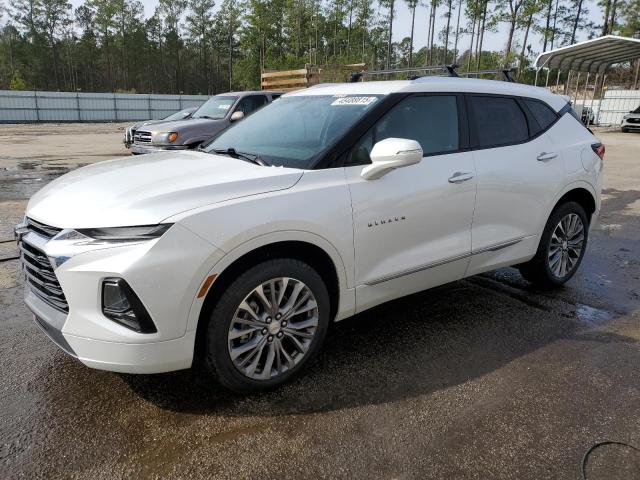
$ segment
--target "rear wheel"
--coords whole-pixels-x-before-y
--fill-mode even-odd
[[[548,288],[560,286],[570,279],[576,272],[583,258],[587,243],[588,235],[588,218],[583,207],[575,202],[568,202],[558,207],[550,216],[543,232],[537,252],[533,259],[518,267],[523,277],[527,280],[539,286]]]
[[[329,322],[329,297],[327,289],[319,274],[307,264],[294,259],[274,259],[257,265],[241,274],[222,294],[211,316],[206,334],[206,364],[208,369],[224,386],[239,392],[251,392],[267,390],[278,386],[295,376],[319,353]]]

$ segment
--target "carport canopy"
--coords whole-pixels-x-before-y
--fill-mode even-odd
[[[545,68],[563,70],[572,70],[580,72],[599,73],[604,73],[610,65],[632,60],[640,57],[640,39],[611,35],[607,35],[598,38],[581,42],[541,53],[537,58],[535,63],[536,71]]]

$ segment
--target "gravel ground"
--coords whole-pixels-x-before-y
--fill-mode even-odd
[[[534,290],[512,269],[504,269],[395,301],[332,326],[322,355],[305,376],[276,392],[248,397],[234,395],[211,383],[197,370],[145,376],[122,375],[88,369],[60,351],[37,329],[22,301],[22,286],[11,236],[12,225],[20,219],[28,197],[56,176],[82,165],[126,153],[121,143],[123,125],[109,124],[0,126],[0,467],[0,478],[354,478],[431,478],[578,479],[583,455],[595,442],[611,439],[640,447],[640,135],[601,132],[607,148],[602,216],[592,232],[589,248],[580,271],[563,289],[552,293]],[[640,455],[626,445],[611,445],[597,448],[588,459],[588,479],[640,479]]]

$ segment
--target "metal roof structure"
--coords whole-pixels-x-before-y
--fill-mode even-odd
[[[614,64],[635,59],[640,57],[640,39],[610,35],[581,42],[541,53],[534,62],[537,71],[543,68],[592,73],[604,73],[608,67]]]

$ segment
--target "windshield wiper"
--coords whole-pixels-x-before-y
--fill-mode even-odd
[[[213,149],[212,151],[218,154],[224,154],[229,156],[233,158],[240,158],[246,161],[262,166],[270,166],[269,163],[264,160],[257,154],[245,153],[236,151],[234,147],[230,147],[226,149]]]
[[[195,118],[203,118],[213,120],[217,120],[220,118],[215,118],[211,116],[207,115],[200,115],[202,116],[194,117]]]

